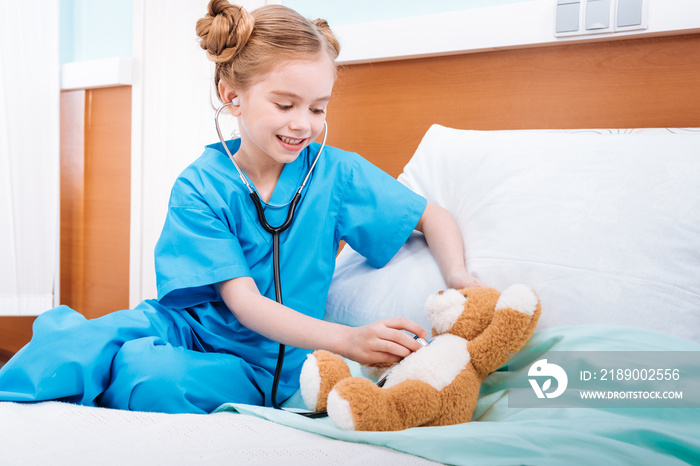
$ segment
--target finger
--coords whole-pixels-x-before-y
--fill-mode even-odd
[[[427,338],[427,333],[425,329],[418,324],[411,320],[406,318],[393,318],[382,321],[387,327],[398,330],[405,330],[412,333],[417,336],[423,338]]]
[[[479,287],[484,287],[485,285],[479,280],[475,278],[471,278],[473,279],[467,284],[466,288]]]
[[[401,357],[393,354],[387,353],[373,353],[372,357],[368,361],[368,363],[398,363],[405,357]]]
[[[404,357],[411,353],[421,348],[422,346],[414,337],[405,331],[391,328],[387,328],[387,332],[383,338],[385,342],[391,344],[390,349],[386,350],[390,352]]]
[[[392,356],[400,360],[406,357],[411,354],[415,350],[407,346],[412,344],[408,341],[403,342],[399,342],[388,340],[383,340],[378,347],[378,352],[388,355]],[[418,343],[405,333],[401,332],[405,338],[406,337],[413,342]],[[420,347],[420,344],[417,345]]]

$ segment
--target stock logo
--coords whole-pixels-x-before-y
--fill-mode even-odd
[[[528,380],[538,398],[555,398],[561,395],[566,389],[568,382],[568,378],[566,373],[559,365],[547,362],[547,359],[541,359],[532,364],[528,372],[528,377],[537,377],[528,379]],[[551,391],[552,385],[552,379],[555,379],[557,383],[555,389]],[[537,379],[542,377],[547,377],[540,386]]]

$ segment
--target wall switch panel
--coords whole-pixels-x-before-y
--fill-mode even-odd
[[[648,0],[617,0],[616,20],[615,28],[616,32],[621,31],[645,29],[647,28],[647,10]]]
[[[580,0],[558,0],[556,11],[556,33],[562,34],[563,33],[575,33],[579,31],[580,25],[580,9],[581,4]]]
[[[555,0],[555,37],[562,37],[596,34],[607,34],[647,28],[647,12],[649,0]]]
[[[586,0],[585,26],[586,32],[593,33],[611,32],[612,28],[611,23],[611,17],[612,13],[610,0]]]

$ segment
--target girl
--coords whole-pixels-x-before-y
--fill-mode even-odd
[[[329,147],[324,149],[301,196],[292,225],[280,235],[280,266],[285,305],[276,302],[271,237],[260,224],[252,198],[221,143],[208,146],[201,157],[183,172],[173,186],[167,218],[155,251],[159,300],[147,300],[135,307],[90,320],[63,305],[36,318],[33,340],[0,370],[0,400],[27,401],[56,400],[133,410],[208,413],[226,401],[270,406],[279,342],[287,346],[276,398],[282,402],[297,390],[301,365],[309,350],[324,348],[361,363],[396,362],[421,347],[405,330],[424,338],[426,331],[408,319],[386,319],[356,329],[322,320],[339,242],[344,240],[379,268],[388,262],[415,228],[423,232],[449,286],[456,288],[479,285],[466,271],[461,234],[448,212],[415,194],[359,156]],[[212,0],[196,28],[202,47],[216,64],[215,83],[219,96],[238,120],[241,137],[225,144],[262,200],[265,219],[273,226],[284,222],[289,204],[320,148],[313,141],[321,134],[335,78],[339,45],[325,21],[310,22],[286,7],[271,5],[250,13],[223,0]]]

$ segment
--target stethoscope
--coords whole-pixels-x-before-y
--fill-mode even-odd
[[[272,235],[273,243],[273,276],[276,302],[283,304],[280,276],[279,251],[279,240],[280,234],[290,227],[292,223],[296,207],[300,200],[302,191],[308,181],[325,146],[328,132],[328,125],[324,120],[324,134],[321,145],[311,166],[306,176],[289,203],[287,216],[284,222],[275,228],[269,224],[265,216],[263,205],[259,195],[252,185],[248,182],[247,178],[231,153],[221,132],[219,121],[219,115],[224,108],[231,105],[237,105],[233,102],[226,102],[218,108],[215,115],[215,125],[218,136],[226,153],[236,169],[243,184],[247,187],[250,196],[255,206],[261,226]],[[271,401],[274,408],[281,409],[277,401],[277,394],[285,353],[285,345],[280,344],[271,393]],[[298,413],[312,418],[323,414],[320,413]]]

